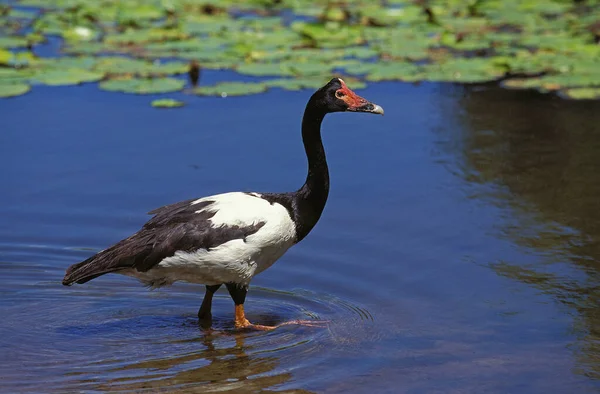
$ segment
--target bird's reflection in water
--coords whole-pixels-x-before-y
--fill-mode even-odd
[[[193,393],[227,392],[244,393],[263,393],[271,392],[282,384],[291,382],[293,375],[289,372],[276,372],[279,361],[276,356],[257,355],[260,345],[270,340],[261,337],[266,333],[244,332],[233,330],[220,330],[203,327],[199,323],[199,335],[197,339],[178,340],[170,341],[174,346],[185,345],[187,352],[133,363],[118,369],[120,373],[127,376],[113,379],[98,389],[112,392],[150,390],[172,390]],[[309,391],[292,389],[290,390],[277,390],[278,393],[310,393]],[[141,372],[133,374],[126,372],[133,370]],[[268,352],[274,355],[278,352]]]

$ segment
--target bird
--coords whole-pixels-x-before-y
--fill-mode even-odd
[[[201,70],[200,69],[200,65],[197,60],[192,60],[190,63],[188,71],[188,75],[192,86],[195,87],[198,85]]]
[[[66,271],[62,285],[82,284],[107,273],[117,273],[136,278],[151,289],[166,286],[178,281],[205,285],[205,295],[198,312],[200,321],[212,320],[212,296],[224,284],[235,304],[234,325],[236,329],[270,330],[286,323],[275,326],[252,324],[246,319],[244,305],[250,282],[254,276],[269,268],[291,247],[304,239],[320,219],[328,198],[330,185],[329,172],[321,135],[321,126],[326,114],[340,112],[358,112],[384,115],[383,108],[359,96],[351,90],[341,78],[334,78],[311,95],[306,105],[301,124],[301,133],[308,164],[308,170],[305,182],[297,191],[283,193],[231,192],[182,201],[149,211],[152,216],[137,232],[81,262],[70,266]]]

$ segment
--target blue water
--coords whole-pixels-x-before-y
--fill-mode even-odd
[[[363,393],[597,393],[600,368],[597,342],[598,230],[595,200],[600,182],[594,178],[599,141],[600,103],[568,102],[547,96],[501,90],[495,87],[469,88],[432,84],[378,83],[357,92],[385,108],[385,117],[358,114],[334,114],[325,119],[323,135],[332,177],[330,198],[320,222],[306,239],[253,281],[245,307],[251,322],[267,324],[310,317],[331,321],[326,328],[287,326],[271,332],[244,333],[232,331],[233,305],[225,291],[218,293],[213,310],[215,331],[199,328],[195,317],[205,289],[187,283],[151,292],[130,278],[110,274],[81,286],[66,288],[61,285],[64,269],[136,231],[149,218],[145,212],[164,204],[226,191],[286,191],[296,189],[305,179],[306,163],[299,132],[304,106],[311,92],[270,91],[259,95],[221,99],[179,94],[168,95],[186,101],[187,107],[161,111],[148,105],[154,97],[101,92],[94,84],[63,88],[36,86],[28,95],[0,101],[0,185],[0,348],[0,392],[187,391]],[[224,73],[205,71],[203,84],[230,77]]]

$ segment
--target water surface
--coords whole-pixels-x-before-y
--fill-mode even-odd
[[[332,178],[331,196],[321,220],[309,236],[253,282],[245,307],[251,321],[270,325],[293,319],[329,319],[327,328],[286,326],[271,332],[236,332],[232,327],[233,303],[223,289],[215,297],[213,331],[199,328],[195,317],[204,292],[203,287],[183,283],[151,293],[133,279],[110,274],[81,286],[66,288],[60,284],[65,269],[137,230],[149,217],[144,213],[166,203],[228,191],[289,191],[304,181],[306,166],[299,130],[303,108],[311,92],[270,91],[256,96],[221,99],[180,95],[189,105],[177,110],[157,110],[148,106],[151,98],[102,92],[92,85],[64,88],[37,88],[27,95],[0,102],[3,130],[0,134],[0,272],[0,392],[130,391],[243,392],[396,393],[575,393],[599,391],[598,307],[599,205],[600,102],[567,102],[549,96],[484,87],[462,88],[448,85],[380,83],[359,92],[385,108],[385,117],[339,113],[326,118],[323,132]],[[208,71],[202,76],[207,85],[223,77],[221,73]]]

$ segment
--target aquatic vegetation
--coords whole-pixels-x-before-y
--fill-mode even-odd
[[[225,82],[210,86],[201,86],[194,89],[194,93],[199,95],[216,96],[226,97],[229,96],[238,96],[256,93],[261,93],[267,90],[268,86],[263,83],[252,83],[230,82]]]
[[[158,108],[176,108],[184,106],[185,104],[184,102],[173,99],[156,99],[158,100],[153,100],[151,103],[152,106]]]
[[[5,98],[17,96],[27,93],[31,88],[29,85],[21,83],[6,83],[2,82],[4,83],[0,83],[0,98]]]
[[[431,0],[426,2],[415,0],[346,0],[331,2],[312,0],[250,0],[245,2],[204,0],[104,0],[97,2],[82,0],[15,0],[0,7],[0,70],[19,71],[19,84],[67,85],[99,81],[102,89],[136,93],[160,93],[183,90],[185,82],[168,77],[188,73],[191,61],[200,69],[230,69],[248,76],[269,77],[273,80],[243,84],[224,81],[212,87],[200,85],[191,92],[204,95],[236,95],[260,93],[271,87],[298,89],[318,87],[334,73],[357,77],[361,82],[392,80],[411,82],[428,81],[463,83],[481,83],[501,80],[504,87],[557,91],[561,97],[576,99],[594,97],[593,90],[600,88],[600,0],[573,1],[561,0]],[[61,37],[61,57],[45,58],[36,57],[36,48],[52,36]],[[17,75],[0,72],[0,85],[12,85]],[[191,86],[199,82],[191,73]]]
[[[99,84],[100,89],[111,91],[115,91],[127,93],[144,94],[153,94],[180,91],[184,86],[186,81],[169,77],[159,78],[142,78],[120,77],[122,78],[112,79],[104,81]]]

